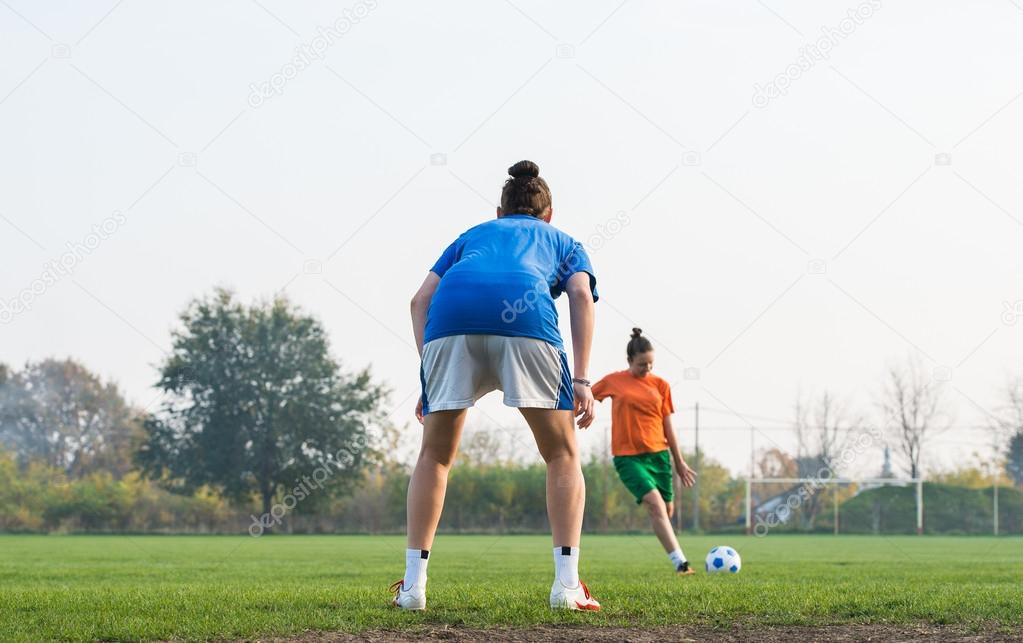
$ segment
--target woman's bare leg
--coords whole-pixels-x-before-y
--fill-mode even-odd
[[[531,429],[541,456],[547,464],[546,489],[548,514],[555,546],[579,547],[585,500],[585,484],[581,469],[575,433],[572,411],[528,408],[520,408],[521,412]]]
[[[456,454],[467,411],[463,409],[452,411],[435,411],[424,416],[422,447],[408,488],[407,501],[407,512],[408,548],[413,549],[431,550],[443,507],[449,471]]]
[[[642,503],[648,511],[653,529],[658,539],[664,548],[665,552],[670,553],[680,547],[670,520],[667,505],[656,488],[643,496]]]

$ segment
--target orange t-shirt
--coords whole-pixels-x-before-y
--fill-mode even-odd
[[[609,374],[592,386],[592,393],[597,402],[612,397],[612,455],[619,456],[658,452],[669,448],[663,426],[663,418],[674,412],[669,383],[653,374],[637,377],[627,370]]]

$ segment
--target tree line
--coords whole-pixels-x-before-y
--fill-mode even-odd
[[[386,420],[388,388],[367,369],[349,372],[332,356],[326,331],[317,320],[282,298],[245,305],[224,289],[192,301],[182,312],[155,382],[161,398],[154,409],[132,408],[114,382],[106,382],[73,359],[28,362],[18,371],[0,363],[0,530],[189,531],[401,531],[409,467],[394,460],[400,432]],[[503,458],[492,434],[480,430],[466,440],[448,486],[450,504],[441,527],[454,530],[545,531],[544,467]],[[840,474],[844,457],[867,423],[828,391],[796,400],[792,424],[797,440],[796,454],[770,449],[760,451],[756,474],[765,477],[812,477],[825,470]],[[919,477],[925,446],[951,424],[941,382],[926,373],[918,361],[890,367],[877,402],[908,475]],[[583,466],[587,482],[586,528],[599,531],[642,529],[646,518],[617,479],[607,454],[596,454]],[[700,528],[709,530],[743,529],[745,483],[712,459],[700,455]],[[992,454],[1010,484],[1023,485],[1023,380],[1007,384],[1004,404],[989,415]],[[820,527],[827,498],[814,493],[800,509],[798,525],[805,530]],[[946,475],[947,481],[975,488],[991,478],[966,467]],[[682,511],[693,511],[692,494],[680,497]],[[778,489],[757,489],[759,498]]]

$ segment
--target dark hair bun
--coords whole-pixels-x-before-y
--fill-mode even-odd
[[[642,329],[635,327],[632,329],[632,333],[631,338],[634,339],[640,337],[642,333]]]
[[[522,160],[511,166],[508,170],[509,175],[515,178],[534,178],[539,176],[539,168],[537,164],[528,160]]]

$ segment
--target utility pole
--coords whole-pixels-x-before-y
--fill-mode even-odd
[[[833,513],[834,531],[834,535],[839,535],[839,487],[837,481],[834,486],[833,495]]]
[[[993,528],[994,536],[999,536],[999,470],[996,465],[994,467],[993,505]]]
[[[923,495],[922,478],[918,477],[916,480],[916,497],[917,521],[916,530],[918,535],[923,535],[923,518],[924,514],[923,501]]]
[[[674,516],[675,522],[675,529],[679,534],[683,531],[682,504],[682,496],[684,489],[682,483],[681,472],[676,471],[677,475],[673,477],[672,483],[675,488],[675,478],[678,479],[677,491],[675,503],[675,512]],[[676,443],[681,445],[681,427],[675,428],[676,436]],[[679,448],[681,452],[681,446]]]
[[[749,535],[753,534],[752,517],[752,484],[755,468],[755,428],[752,424],[750,427],[750,468],[746,486],[746,534]]]
[[[701,457],[699,443],[699,402],[695,402],[694,419],[694,463],[696,475],[693,487],[693,496],[694,500],[693,515],[693,530],[698,532],[700,529],[700,475],[702,470],[701,463]]]

